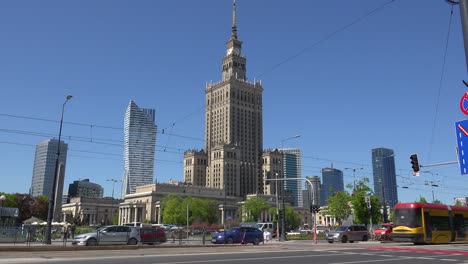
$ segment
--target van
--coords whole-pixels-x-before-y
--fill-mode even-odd
[[[267,222],[265,223],[258,223],[257,225],[258,229],[262,230],[262,231],[266,229],[273,230],[274,230],[274,224],[271,222]]]
[[[139,227],[145,227],[143,226],[151,227],[151,224],[147,224],[139,222],[132,222],[130,223],[126,223],[122,225],[124,226]]]

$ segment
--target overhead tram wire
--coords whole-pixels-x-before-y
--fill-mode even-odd
[[[92,128],[101,128],[105,129],[122,130],[123,132],[124,127],[118,127],[99,125],[82,123],[72,122],[65,122],[65,121],[62,123],[71,125],[84,126]],[[0,116],[4,116],[14,118],[33,120],[39,121],[60,123],[60,121],[49,119],[39,118],[27,116],[23,116],[7,114],[1,114],[0,112]],[[198,141],[204,141],[204,139],[196,138],[177,134],[173,133],[169,133],[165,132],[166,133],[158,132],[158,131],[155,133],[160,134],[169,135],[175,137],[181,138]],[[111,141],[111,139],[100,139],[103,140],[107,140]],[[191,115],[187,115],[187,116],[182,119],[184,119]]]
[[[114,142],[118,142],[120,144],[103,142],[99,142],[99,140],[106,140],[104,139],[96,139],[92,140],[92,138],[81,137],[75,136],[68,136],[64,135],[63,138],[72,141],[82,142],[86,143],[111,146],[123,147],[123,141],[118,141],[114,140]],[[46,138],[52,138],[56,136],[55,134],[42,133],[27,131],[10,130],[6,130],[0,129],[0,132],[12,133],[24,135],[41,137]],[[164,151],[156,149],[155,151],[176,154],[183,154],[183,149],[165,146],[155,145],[158,148],[172,149],[175,151]],[[10,142],[4,141],[0,141],[0,143],[11,144],[19,145],[20,143]],[[29,145],[28,143],[23,145]],[[34,144],[30,146],[35,146]]]
[[[390,0],[359,17],[347,24],[341,27],[330,33],[321,39],[315,42],[310,45],[305,47],[296,53],[288,57],[282,61],[274,65],[270,68],[258,75],[257,78],[259,78],[273,71],[281,66],[298,57],[310,49],[332,38],[337,34],[342,32],[368,17],[384,8],[388,6],[397,0]]]
[[[429,146],[428,160],[431,160],[430,159],[435,138],[435,133],[437,118],[439,110],[440,96],[444,79],[446,67],[446,59],[448,51],[452,21],[454,5],[451,5],[451,8],[449,20],[447,33],[445,46],[442,65],[441,74],[440,78],[439,83],[436,100],[436,104],[433,122],[430,139]]]

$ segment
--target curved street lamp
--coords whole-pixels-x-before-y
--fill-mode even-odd
[[[284,181],[282,181],[281,187],[282,196],[281,194],[282,203],[282,207],[281,226],[281,235],[280,239],[281,241],[285,241],[286,240],[285,227],[285,219],[286,213],[285,208],[285,204],[284,193],[285,195],[284,188]],[[284,153],[283,146],[285,141],[301,137],[302,136],[297,134],[293,136],[282,140],[281,141],[282,163],[283,169],[282,178],[284,178]],[[275,191],[278,192],[278,189]]]
[[[60,146],[61,136],[63,121],[64,110],[66,103],[73,97],[70,95],[68,95],[62,107],[61,117],[60,124],[57,150],[57,154],[56,158],[54,175],[53,180],[51,197],[50,195],[49,199],[49,203],[47,219],[47,223],[45,233],[45,240],[46,244],[51,244],[52,218],[53,220],[54,212],[55,199],[57,184],[58,172],[59,168]]]

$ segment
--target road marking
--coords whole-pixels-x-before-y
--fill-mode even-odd
[[[293,256],[289,256],[267,257],[260,257],[248,258],[228,259],[224,259],[202,260],[185,261],[163,262],[156,262],[152,264],[178,264],[199,263],[220,262],[245,261],[259,260],[276,259],[283,259],[300,258],[321,257],[337,256],[335,255],[337,254],[326,254],[322,255],[313,254],[311,255]],[[346,254],[340,254],[343,255],[348,255]]]
[[[331,264],[345,264],[362,263],[367,263],[382,262],[386,262],[402,260],[404,258],[394,258],[392,259],[386,259],[370,260],[356,261],[346,262],[342,262],[328,263]]]

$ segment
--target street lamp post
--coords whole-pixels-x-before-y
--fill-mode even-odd
[[[114,220],[115,214],[114,216],[115,211],[114,206],[114,199],[115,201],[114,195],[114,191],[115,183],[120,181],[122,180],[110,179],[105,180],[107,181],[111,181],[112,183],[112,197],[111,208],[112,212],[111,217],[111,224],[114,224]]]
[[[3,226],[3,220],[2,222],[3,218],[2,220],[3,214],[3,203],[6,199],[6,196],[5,195],[1,195],[0,198],[0,206],[1,204],[0,209],[0,226]]]
[[[285,218],[286,214],[285,207],[285,202],[284,195],[285,197],[284,186],[284,182],[283,180],[281,186],[282,193],[281,197],[282,201],[282,207],[281,226],[281,236],[280,240],[283,241],[287,240],[286,239],[285,232]],[[281,178],[284,178],[284,151],[283,146],[285,141],[293,139],[298,138],[301,136],[299,135],[294,135],[294,136],[281,140],[282,163],[283,167],[283,177]]]
[[[345,170],[352,170],[353,172],[353,194],[354,194],[356,182],[355,181],[355,176],[356,170],[363,170],[362,166],[361,168],[345,168]]]
[[[381,184],[382,200],[383,218],[383,222],[386,223],[388,218],[386,200],[385,195],[384,178],[383,171],[381,174]],[[384,159],[393,157],[396,155],[394,154],[390,154],[392,155],[384,156],[381,158],[382,164],[382,169],[384,166]]]
[[[371,239],[373,236],[373,230],[372,214],[372,210],[371,195],[366,195],[365,198],[365,200],[367,204],[369,215],[369,219],[370,225],[369,230],[371,231],[370,233]]]
[[[61,135],[63,122],[64,109],[66,104],[72,97],[71,95],[68,95],[62,107],[61,117],[60,124],[57,151],[55,166],[54,176],[53,178],[52,191],[51,195],[49,198],[49,203],[47,219],[47,223],[45,233],[45,240],[46,244],[51,244],[51,235],[52,221],[54,213],[54,207],[57,181],[59,168],[60,148]]]
[[[276,211],[277,218],[276,220],[277,224],[276,229],[276,237],[279,241],[280,236],[279,233],[278,223],[279,225],[279,211],[278,194],[278,180],[277,182],[278,177],[278,173],[275,173],[275,189]]]

